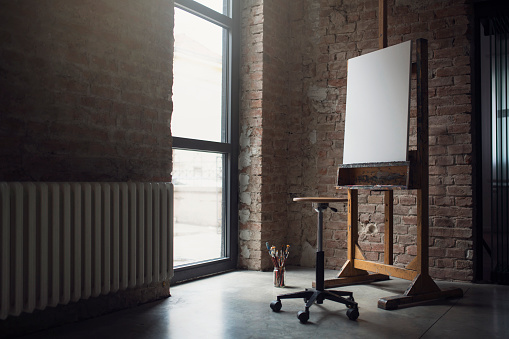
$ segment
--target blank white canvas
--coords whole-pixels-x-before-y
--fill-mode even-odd
[[[402,161],[407,161],[411,63],[412,41],[402,43],[348,60],[346,111],[343,164]]]

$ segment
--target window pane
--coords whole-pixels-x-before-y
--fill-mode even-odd
[[[212,9],[222,14],[227,15],[227,14],[224,4],[225,1],[223,0],[195,0],[195,1]]]
[[[177,8],[175,8],[175,35],[174,68],[173,100],[174,108],[172,118],[172,132],[173,136],[221,142],[223,133],[222,115],[223,81],[223,39],[224,29],[220,27]]]
[[[181,150],[173,149],[173,174],[172,178],[174,186],[174,266],[188,264],[223,257],[223,181],[223,159],[224,155],[220,154]]]

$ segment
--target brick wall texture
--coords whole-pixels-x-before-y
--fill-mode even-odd
[[[172,108],[171,100],[173,39],[171,34],[173,27],[173,2],[158,0],[141,1],[91,0],[56,0],[40,1],[22,0],[16,1],[0,0],[0,180],[53,181],[169,181],[171,176],[171,138],[169,125]]]
[[[242,20],[241,121],[240,192],[240,255],[239,266],[254,269],[270,269],[264,243],[291,244],[290,264],[312,266],[316,239],[316,214],[310,205],[291,202],[294,196],[345,196],[345,192],[335,190],[336,170],[342,159],[346,98],[347,59],[378,49],[378,0],[354,0],[348,1],[312,0],[248,0],[243,2]],[[470,52],[472,37],[471,19],[472,8],[469,0],[388,0],[388,45],[424,37],[428,40],[429,48],[430,240],[430,273],[435,279],[472,280],[472,214],[471,65]],[[384,221],[383,195],[379,192],[359,191],[359,242],[368,260],[383,261]],[[394,263],[404,267],[416,254],[416,191],[394,191]],[[326,212],[324,236],[326,267],[338,270],[346,260],[346,206],[338,204],[339,213]],[[411,103],[410,148],[416,148],[415,124],[416,105],[414,96]]]

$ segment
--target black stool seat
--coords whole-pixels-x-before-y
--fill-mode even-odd
[[[305,302],[305,311],[298,311],[298,318],[301,323],[306,323],[309,318],[309,309],[313,303],[322,304],[325,299],[344,304],[348,307],[347,313],[348,319],[355,320],[359,317],[358,304],[354,301],[353,292],[328,290],[324,289],[324,263],[323,240],[323,211],[328,208],[337,213],[337,209],[330,207],[328,203],[337,202],[347,202],[348,199],[331,197],[301,197],[299,198],[294,198],[294,201],[317,203],[317,208],[314,210],[318,212],[317,252],[316,250],[316,288],[311,288],[303,291],[285,294],[277,296],[277,300],[271,302],[270,307],[275,312],[279,312],[282,306],[281,300],[286,299],[303,298]]]

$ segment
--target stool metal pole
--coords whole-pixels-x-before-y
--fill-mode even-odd
[[[324,291],[324,263],[323,240],[323,211],[329,207],[328,203],[318,203],[317,209],[315,209],[318,213],[317,239],[316,262],[316,290],[320,291]]]

